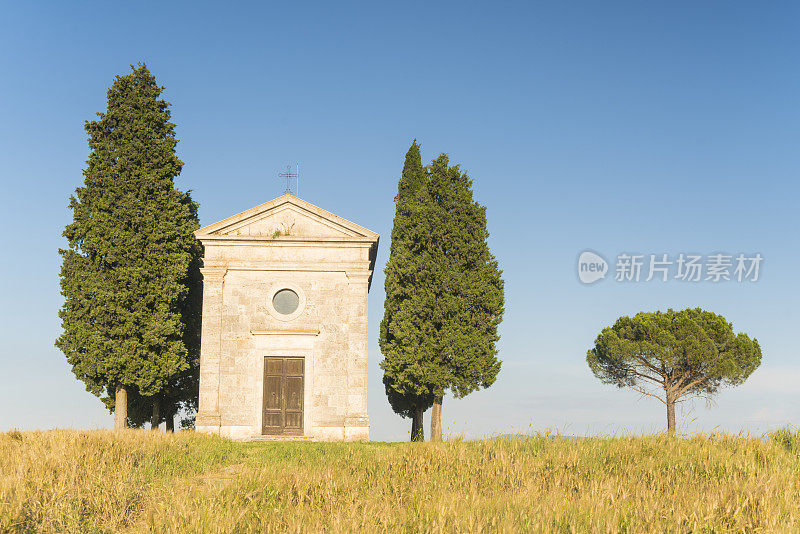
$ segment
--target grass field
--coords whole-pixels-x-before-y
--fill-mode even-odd
[[[589,532],[800,532],[800,434],[784,431],[767,440],[720,435],[673,439],[661,436],[564,440],[541,435],[526,439],[454,440],[439,444],[329,443],[236,443],[186,432],[166,436],[145,431],[89,431],[11,432],[0,434],[0,532],[221,532],[306,531],[494,532],[499,531]]]

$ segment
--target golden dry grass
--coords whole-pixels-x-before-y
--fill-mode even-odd
[[[440,444],[331,443],[236,443],[186,432],[169,436],[142,431],[56,431],[0,434],[0,531],[21,532],[300,532],[398,531],[403,532],[800,532],[800,435],[786,431],[767,441],[722,435],[672,439],[665,436],[626,437],[567,440],[540,435],[525,439],[453,440]]]

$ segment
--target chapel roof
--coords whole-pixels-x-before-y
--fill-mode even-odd
[[[195,233],[196,237],[202,241],[223,239],[228,240],[256,240],[277,239],[293,241],[340,241],[377,242],[379,234],[336,215],[291,194],[287,193],[279,197],[217,222],[199,229]]]

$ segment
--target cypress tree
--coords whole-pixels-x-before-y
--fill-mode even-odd
[[[189,267],[186,282],[188,286],[188,294],[181,307],[182,322],[184,326],[184,342],[186,346],[188,368],[171,378],[167,384],[158,394],[149,397],[141,395],[135,388],[127,391],[127,422],[129,427],[140,428],[149,422],[153,430],[158,429],[161,423],[165,423],[167,432],[174,432],[174,421],[177,414],[182,411],[186,416],[181,422],[182,426],[193,428],[195,415],[198,407],[199,385],[200,343],[202,300],[202,278],[200,270],[202,252],[199,241],[195,241],[195,246],[192,251],[192,262]]]
[[[425,258],[431,282],[427,285],[433,292],[433,307],[427,320],[435,327],[434,342],[431,363],[440,370],[432,379],[434,400],[431,422],[431,440],[441,440],[441,412],[444,392],[449,389],[458,399],[478,389],[489,387],[496,379],[501,363],[497,358],[496,344],[499,339],[497,328],[502,319],[504,308],[503,282],[497,261],[489,251],[486,209],[473,199],[472,180],[456,166],[450,167],[447,155],[443,154],[429,165],[428,193],[431,201],[428,220],[430,226],[429,249]]]
[[[437,369],[431,369],[429,356],[433,347],[432,340],[426,336],[432,327],[424,320],[431,308],[430,293],[426,285],[426,269],[424,254],[429,235],[426,216],[429,200],[427,193],[427,174],[421,162],[419,146],[415,139],[406,155],[396,199],[396,210],[391,237],[390,254],[385,271],[385,289],[386,293],[384,318],[381,323],[379,342],[384,359],[380,364],[384,372],[383,380],[388,400],[394,411],[403,417],[412,419],[412,440],[423,440],[423,413],[434,402],[429,381],[436,374]]]
[[[55,345],[65,353],[75,375],[115,413],[115,428],[127,426],[127,396],[151,399],[151,405],[157,410],[155,402],[169,387],[185,383],[185,374],[195,366],[199,336],[197,299],[189,296],[197,293],[199,247],[192,232],[198,228],[197,206],[188,193],[175,188],[174,181],[184,165],[175,154],[177,141],[168,102],[159,98],[163,90],[144,64],[138,65],[126,76],[117,76],[107,94],[107,111],[84,125],[89,137],[90,154],[84,174],[84,183],[69,200],[74,220],[64,231],[69,247],[59,251],[62,257],[61,288],[65,301],[59,313],[63,330]]]

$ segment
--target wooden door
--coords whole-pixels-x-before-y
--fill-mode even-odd
[[[264,380],[263,435],[303,435],[304,362],[304,358],[300,357],[265,357]]]

